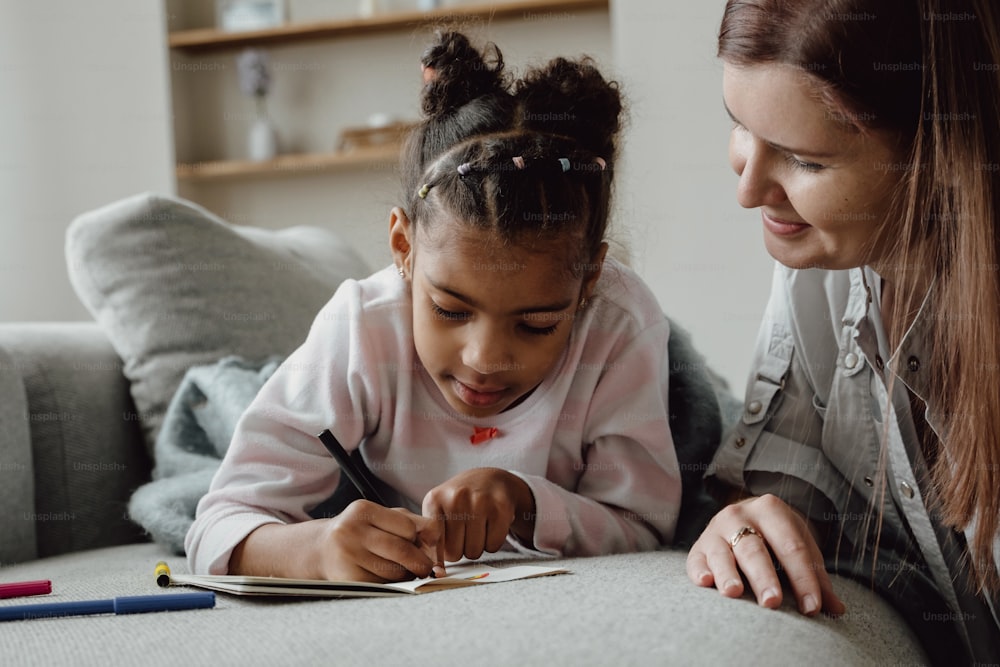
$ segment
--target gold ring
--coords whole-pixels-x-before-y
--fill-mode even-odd
[[[741,528],[735,533],[732,536],[729,540],[731,547],[735,548],[738,542],[746,535],[754,535],[761,538],[763,541],[763,536],[754,528],[748,525]]]

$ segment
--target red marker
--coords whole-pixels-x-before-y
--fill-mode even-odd
[[[7,598],[51,594],[51,580],[35,580],[31,581],[8,583],[0,583],[0,598]]]

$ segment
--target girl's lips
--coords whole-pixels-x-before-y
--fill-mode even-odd
[[[762,220],[764,225],[767,230],[776,235],[783,236],[790,236],[801,232],[811,227],[808,224],[783,221],[770,217],[761,209]]]
[[[471,406],[476,407],[489,407],[494,405],[501,401],[505,394],[505,389],[493,389],[488,387],[480,388],[474,388],[453,377],[453,383],[456,393],[462,401]]]

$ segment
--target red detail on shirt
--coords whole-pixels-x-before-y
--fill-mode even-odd
[[[498,436],[498,429],[494,427],[474,427],[474,434],[470,438],[470,442],[474,445],[482,444],[483,443]]]

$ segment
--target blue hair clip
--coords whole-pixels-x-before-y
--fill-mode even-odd
[[[472,168],[470,163],[466,162],[461,164],[457,167],[457,171],[460,176],[465,176],[471,172]]]
[[[565,172],[569,171],[571,164],[568,158],[562,157],[564,158],[557,158],[562,168],[562,171]]]

